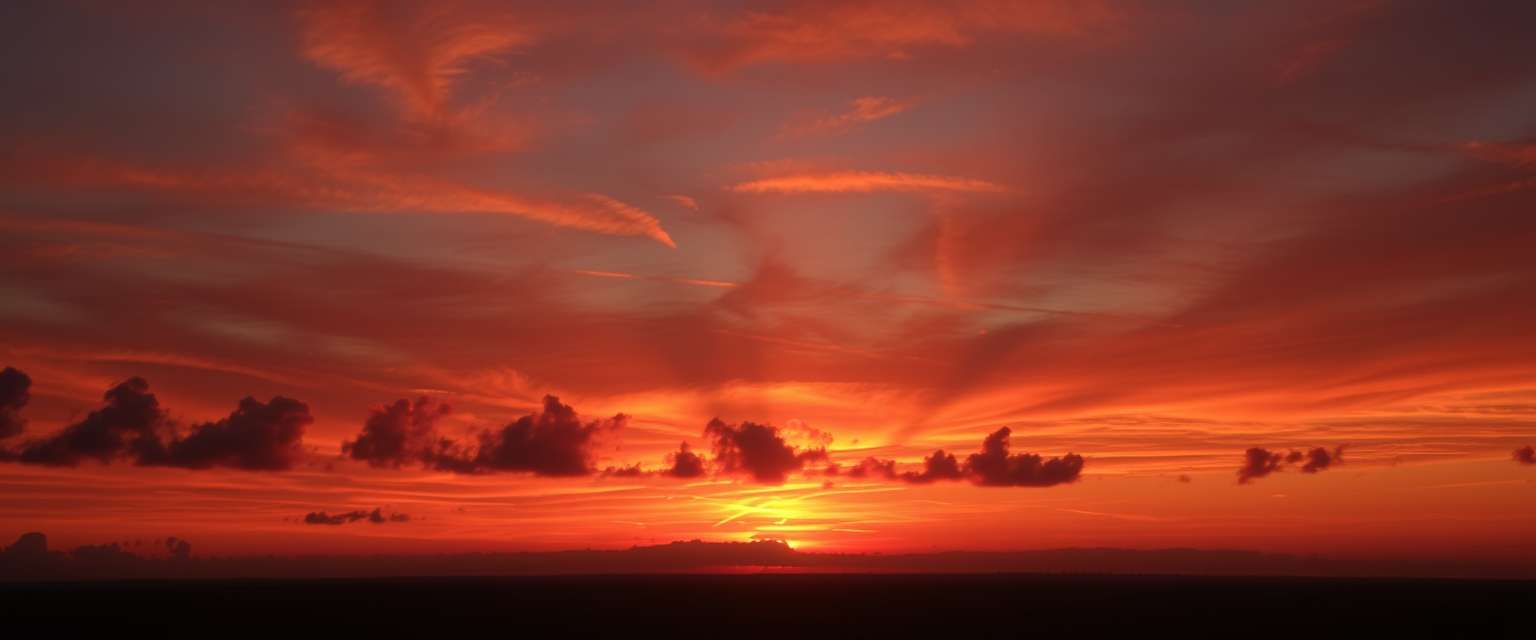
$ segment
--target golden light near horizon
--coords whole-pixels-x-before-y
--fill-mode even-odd
[[[0,513],[0,543],[44,531],[56,550],[176,538],[211,556],[395,555],[645,547],[684,541],[786,540],[796,549],[837,554],[1179,548],[1524,567],[1536,553],[1536,260],[1536,120],[1531,9],[1518,3],[1312,2],[1176,8],[1138,2],[786,2],[551,5],[466,1],[220,5],[26,3],[5,13],[21,30],[0,62],[8,98],[0,103]]]

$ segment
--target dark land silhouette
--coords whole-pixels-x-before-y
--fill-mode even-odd
[[[160,540],[153,556],[133,554],[116,544],[89,545],[66,552],[49,549],[44,535],[29,532],[0,554],[0,618],[9,632],[67,632],[94,628],[158,630],[175,635],[234,629],[277,633],[328,630],[389,635],[500,632],[542,635],[665,633],[670,636],[851,636],[956,634],[987,637],[1071,633],[1218,633],[1252,637],[1340,635],[1347,631],[1413,637],[1529,637],[1536,608],[1536,584],[1527,568],[1461,567],[1464,579],[1409,578],[1418,570],[1455,574],[1448,566],[1354,563],[1243,551],[1083,549],[907,554],[834,554],[798,552],[781,542],[719,543],[692,541],[616,550],[387,556],[197,557],[185,540]]]
[[[1536,578],[1536,559],[1524,564],[1476,563],[1425,558],[1343,559],[1237,550],[1079,548],[1018,551],[957,551],[893,554],[820,553],[797,551],[782,541],[725,542],[683,541],[624,549],[514,552],[483,552],[403,555],[197,556],[190,542],[172,537],[153,542],[148,554],[113,543],[81,546],[67,552],[49,548],[45,534],[30,531],[0,553],[0,582],[119,580],[389,578],[408,577],[673,574],[678,573],[966,573],[1216,576],[1364,577],[1532,580]]]

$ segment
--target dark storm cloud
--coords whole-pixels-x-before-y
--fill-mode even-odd
[[[337,526],[362,521],[367,521],[373,524],[402,523],[410,521],[410,515],[402,513],[384,513],[381,508],[376,508],[370,511],[362,510],[356,510],[331,514],[324,511],[312,512],[305,515],[303,522],[309,525],[322,525]]]
[[[501,471],[527,472],[543,476],[580,476],[592,473],[590,446],[594,437],[601,431],[621,428],[629,418],[622,413],[608,419],[582,422],[573,408],[551,395],[544,398],[543,411],[524,416],[500,429],[484,431],[477,435],[475,447],[447,439],[440,440],[431,460],[433,468],[460,473],[481,473]]]
[[[397,400],[392,404],[375,408],[371,413],[361,432],[355,440],[342,442],[343,453],[354,459],[365,461],[373,467],[399,467],[409,463],[429,461],[432,456],[437,439],[435,426],[437,421],[452,412],[450,406],[422,396],[414,402],[404,399]]]
[[[226,467],[248,470],[287,470],[303,457],[302,438],[305,427],[313,421],[306,403],[279,396],[266,403],[247,396],[236,410],[223,420],[195,425],[187,437],[179,437],[145,380],[134,376],[104,393],[104,406],[52,436],[23,443],[17,450],[4,452],[4,459],[51,466],[74,466],[87,459],[107,464],[122,458],[144,466],[167,466],[199,469]]]
[[[806,463],[827,459],[826,448],[811,449],[800,451],[787,443],[777,427],[749,422],[731,425],[715,417],[706,427],[704,435],[712,441],[717,465],[725,473],[747,473],[757,482],[781,484],[789,473],[801,470]]]
[[[20,411],[29,401],[30,378],[24,372],[7,366],[0,374],[0,440],[21,434],[27,421],[19,415]]]
[[[667,461],[670,467],[663,473],[670,476],[678,478],[692,478],[702,476],[705,472],[705,461],[703,457],[691,451],[689,445],[685,442],[681,442],[678,451],[667,454]]]
[[[1019,486],[1044,487],[1073,482],[1079,479],[1085,460],[1074,452],[1058,458],[1045,459],[1035,453],[1009,454],[1011,428],[1003,427],[988,436],[983,442],[982,451],[969,455],[965,463],[965,471],[975,484],[986,486]]]
[[[1515,450],[1512,457],[1518,463],[1524,465],[1536,465],[1536,448],[1529,445]]]

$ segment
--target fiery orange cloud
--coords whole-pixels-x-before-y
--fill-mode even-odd
[[[694,198],[684,195],[675,194],[664,196],[668,199],[671,200],[688,209],[696,211],[699,210],[699,206],[697,202]]]
[[[72,186],[144,190],[183,199],[219,199],[232,205],[283,204],[356,212],[385,213],[413,212],[443,214],[468,213],[505,214],[554,225],[605,234],[644,237],[675,249],[676,244],[653,215],[603,194],[587,194],[563,200],[525,196],[503,190],[482,188],[423,176],[368,170],[348,166],[318,167],[299,172],[264,169],[238,170],[161,169],[99,159],[62,157],[43,160],[18,172],[21,179]]]
[[[824,193],[847,192],[903,191],[923,192],[928,191],[946,191],[996,193],[1007,191],[1005,187],[987,181],[969,178],[910,173],[845,171],[819,174],[804,174],[761,179],[737,184],[732,187],[734,191],[752,193]]]
[[[678,278],[651,276],[644,276],[630,273],[592,270],[577,270],[573,273],[585,276],[601,278],[628,280],[641,280],[667,282],[702,287],[728,289],[738,287],[739,283],[703,279],[687,278]]]
[[[404,111],[412,118],[430,121],[445,117],[454,81],[466,73],[471,62],[533,40],[532,30],[508,16],[469,11],[462,3],[392,4],[341,2],[322,2],[301,9],[298,13],[302,27],[302,53],[321,66],[334,70],[350,82],[379,86],[395,93]]]

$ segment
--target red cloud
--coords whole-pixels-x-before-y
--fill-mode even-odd
[[[505,12],[470,11],[458,2],[394,3],[321,2],[300,10],[303,54],[321,66],[337,71],[347,81],[378,86],[393,92],[407,114],[416,119],[433,120],[444,118],[454,82],[467,72],[469,63],[531,41],[534,35],[527,22],[519,22]]]

